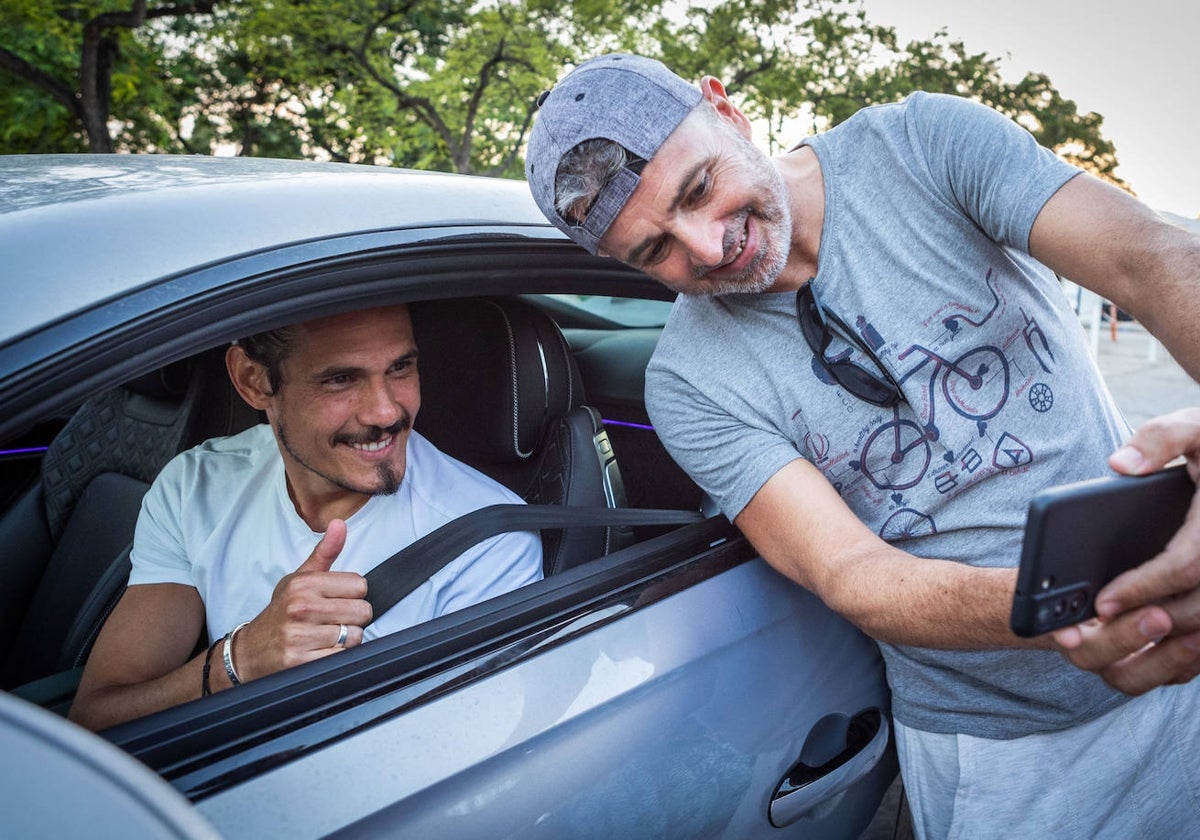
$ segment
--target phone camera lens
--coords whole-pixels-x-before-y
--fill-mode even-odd
[[[1086,601],[1086,595],[1082,592],[1077,592],[1070,598],[1070,610],[1072,614],[1080,613],[1084,608]]]

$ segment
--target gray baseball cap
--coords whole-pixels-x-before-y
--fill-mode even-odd
[[[702,97],[701,92],[655,60],[635,55],[611,54],[594,58],[579,65],[539,98],[539,110],[530,135],[525,164],[526,177],[539,208],[554,225],[595,255],[600,241],[639,183],[641,170]],[[613,140],[635,156],[632,167],[627,166],[603,187],[581,225],[562,217],[554,206],[555,181],[562,156],[580,143],[597,137]]]

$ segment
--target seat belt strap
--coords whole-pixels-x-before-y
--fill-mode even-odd
[[[553,528],[687,524],[703,521],[705,517],[697,511],[657,509],[590,507],[548,505],[498,504],[479,509],[449,522],[415,541],[383,561],[365,575],[368,586],[367,600],[373,608],[374,621],[451,561],[479,542],[502,533]]]

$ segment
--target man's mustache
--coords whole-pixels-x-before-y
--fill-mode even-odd
[[[335,437],[335,443],[352,445],[359,444],[370,444],[375,443],[386,437],[397,435],[408,430],[411,425],[410,417],[406,414],[395,423],[386,428],[375,426],[366,427],[362,432],[352,435],[343,435]]]

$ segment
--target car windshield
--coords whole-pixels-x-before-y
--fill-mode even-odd
[[[599,316],[626,327],[660,327],[665,324],[672,305],[671,302],[665,301],[598,295],[554,294],[547,296],[589,313]]]

